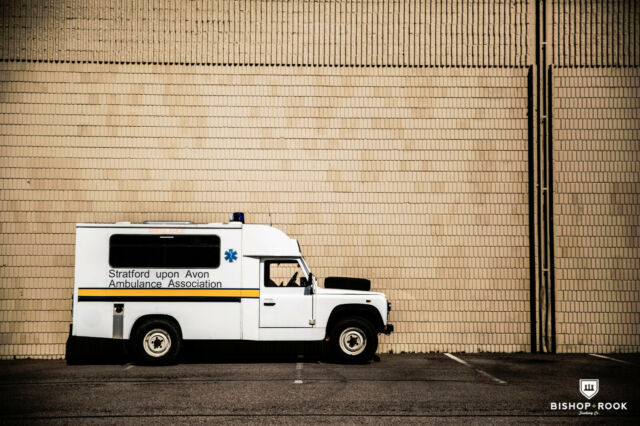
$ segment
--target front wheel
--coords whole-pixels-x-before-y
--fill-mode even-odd
[[[378,339],[376,331],[370,322],[363,318],[354,317],[344,319],[338,322],[332,330],[329,338],[329,342],[333,355],[338,361],[350,363],[363,363],[369,361],[376,352],[378,344]]]
[[[172,363],[176,358],[180,350],[181,344],[181,339],[178,330],[171,322],[160,319],[146,321],[141,326],[137,328],[132,340],[133,348],[137,358],[141,363],[159,365]]]

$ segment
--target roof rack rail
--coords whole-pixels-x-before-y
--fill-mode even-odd
[[[153,224],[151,225],[160,224],[175,224],[184,225],[193,224],[193,222],[189,221],[144,221],[143,224]]]

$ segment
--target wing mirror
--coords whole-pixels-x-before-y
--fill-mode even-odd
[[[302,287],[306,287],[312,285],[313,283],[313,277],[312,273],[310,273],[308,278],[304,277],[305,276],[301,277],[300,282]]]
[[[306,288],[307,286],[309,289],[309,294],[313,294],[313,274],[309,272],[309,276],[308,278],[304,277],[301,277],[301,286]]]

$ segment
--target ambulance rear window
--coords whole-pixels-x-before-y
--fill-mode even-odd
[[[217,268],[220,263],[220,238],[215,235],[151,235],[115,234],[110,237],[109,260],[111,267],[120,268]]]

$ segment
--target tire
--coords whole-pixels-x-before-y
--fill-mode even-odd
[[[133,352],[137,360],[141,363],[151,365],[166,365],[174,362],[180,351],[182,344],[181,337],[175,324],[169,321],[161,319],[154,319],[143,322],[136,330],[132,339]]]
[[[377,349],[378,343],[378,336],[373,326],[368,320],[358,317],[350,317],[339,321],[333,328],[330,334],[329,339],[330,349],[334,359],[340,362],[349,363],[366,363],[372,359]]]

